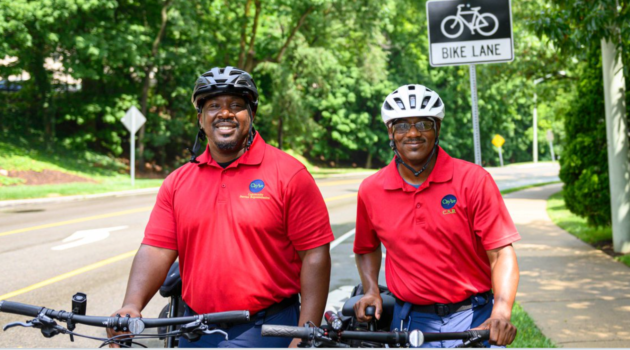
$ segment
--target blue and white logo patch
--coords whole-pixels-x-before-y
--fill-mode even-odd
[[[454,207],[457,202],[457,198],[453,195],[449,195],[451,194],[444,196],[443,199],[441,201],[441,206],[446,210],[448,210]]]
[[[261,180],[257,179],[257,180],[252,181],[249,186],[249,191],[253,193],[257,193],[263,190],[265,186],[264,182]]]

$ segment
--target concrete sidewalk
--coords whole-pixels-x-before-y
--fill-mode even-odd
[[[521,273],[517,300],[545,335],[560,347],[581,348],[609,348],[630,347],[630,268],[578,239],[553,224],[546,212],[546,199],[551,195],[561,190],[562,183],[541,187],[533,188],[504,196],[505,202],[522,237],[515,245]]]

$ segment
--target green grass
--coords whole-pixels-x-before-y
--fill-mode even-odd
[[[17,145],[4,142],[0,142],[0,168],[7,170],[24,170],[41,171],[45,169],[64,172],[77,175],[91,178],[108,177],[119,175],[123,173],[128,173],[128,167],[117,160],[107,156],[88,151],[81,152],[68,150],[58,147],[49,149],[43,145],[39,145],[42,150],[36,150],[30,145]]]
[[[135,179],[135,186],[131,187],[131,182],[129,177],[121,176],[112,178],[104,179],[99,183],[71,183],[50,185],[18,186],[2,187],[0,191],[0,200],[9,200],[53,197],[77,195],[85,195],[145,188],[159,187],[163,180],[161,179]]]
[[[513,343],[507,347],[514,348],[556,348],[555,344],[550,340],[544,336],[534,322],[518,303],[515,303],[513,308],[511,322],[518,330],[517,335]]]
[[[612,239],[612,231],[611,227],[589,227],[586,223],[586,219],[579,217],[572,213],[566,208],[562,192],[558,192],[550,197],[547,202],[547,212],[552,221],[558,226],[585,242],[591,244],[606,240]]]
[[[8,200],[94,194],[160,186],[163,180],[147,179],[136,179],[133,188],[128,173],[128,166],[112,158],[92,152],[78,152],[57,148],[40,151],[15,143],[0,142],[0,168],[7,170],[22,171],[38,171],[49,170],[63,172],[87,178],[96,182],[87,183],[82,182],[48,185],[21,185],[25,180],[0,175],[0,200]]]

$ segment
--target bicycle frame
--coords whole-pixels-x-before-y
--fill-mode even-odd
[[[482,26],[489,25],[481,16],[478,8],[468,11],[461,10],[466,5],[458,5],[458,10],[456,16],[465,25],[471,30],[473,34],[475,30]],[[467,22],[463,15],[470,15],[472,14],[473,16],[471,23]]]

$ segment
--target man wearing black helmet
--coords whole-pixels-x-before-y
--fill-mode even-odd
[[[421,85],[405,85],[392,92],[384,101],[381,112],[395,157],[387,167],[363,181],[359,189],[356,230],[354,249],[365,295],[355,306],[357,317],[366,322],[365,307],[375,305],[377,319],[382,313],[382,301],[378,286],[378,277],[382,260],[381,243],[387,249],[385,271],[388,289],[396,296],[396,301],[391,328],[415,330],[434,333],[457,332],[473,329],[490,329],[490,344],[501,346],[512,343],[517,329],[509,322],[519,279],[518,265],[512,243],[520,239],[498,189],[489,173],[479,166],[449,156],[439,145],[440,126],[445,114],[443,102],[436,92]],[[462,341],[426,342],[422,347],[453,347]]]
[[[330,274],[329,243],[334,239],[324,201],[312,177],[301,163],[285,153],[266,144],[252,126],[258,103],[258,92],[250,75],[242,70],[227,67],[211,69],[197,80],[192,98],[198,117],[199,130],[190,162],[169,175],[162,186],[145,232],[145,237],[134,261],[123,306],[116,314],[137,316],[160,287],[170,266],[178,256],[183,284],[182,295],[186,305],[186,315],[249,309],[252,321],[244,325],[235,325],[227,330],[229,341],[219,334],[203,336],[197,343],[180,338],[179,347],[286,347],[290,342],[282,338],[260,338],[262,324],[301,325],[308,321],[321,321],[327,297]],[[206,139],[205,152],[199,154]]]

